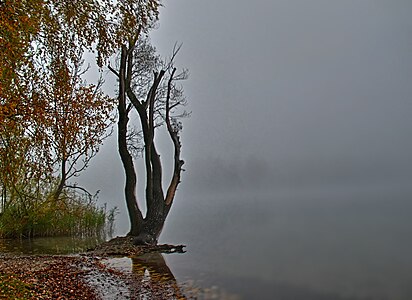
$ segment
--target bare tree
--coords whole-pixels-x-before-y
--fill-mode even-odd
[[[178,72],[174,65],[174,59],[180,48],[175,46],[170,60],[162,60],[156,55],[155,50],[145,38],[136,39],[121,48],[120,60],[118,71],[110,67],[111,71],[118,77],[119,85],[118,111],[119,115],[118,128],[118,147],[126,175],[125,194],[131,225],[129,235],[136,236],[136,244],[156,244],[174,199],[177,188],[180,182],[182,169],[184,162],[181,158],[181,146],[179,133],[182,129],[181,118],[187,116],[187,112],[179,110],[186,102],[182,88],[178,82],[187,78],[187,71]],[[173,172],[166,193],[163,192],[162,175],[162,163],[155,142],[156,129],[164,125],[173,144],[173,159],[174,163]],[[144,218],[137,204],[135,192],[137,180],[131,150],[141,150],[145,159],[146,181],[146,188],[145,193],[147,212]],[[141,131],[133,135],[129,135],[129,113],[134,109],[137,113],[140,120]],[[136,146],[136,139],[131,145],[132,137],[141,137],[142,146]]]

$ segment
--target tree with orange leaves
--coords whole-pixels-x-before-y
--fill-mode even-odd
[[[15,194],[18,200],[37,199],[41,193],[44,183],[58,182],[53,191],[53,198],[56,202],[61,196],[65,188],[70,187],[67,181],[76,176],[88,165],[89,159],[93,157],[106,134],[113,102],[100,91],[101,84],[92,85],[81,80],[84,69],[82,58],[85,51],[96,52],[96,62],[99,67],[104,66],[112,55],[118,52],[124,58],[131,59],[137,40],[153,26],[158,19],[160,0],[77,0],[69,1],[47,0],[0,0],[0,41],[2,49],[0,56],[1,71],[0,102],[0,154],[1,188],[3,204],[2,210]],[[175,145],[180,149],[177,135],[172,128],[170,116],[167,112],[166,123]],[[125,194],[128,207],[136,207],[135,198],[130,198]],[[120,80],[123,85],[125,95],[129,93],[131,83]],[[180,177],[173,176],[173,195]],[[129,212],[132,217],[141,212],[133,209]],[[129,187],[128,192],[134,193],[133,187]],[[170,86],[175,78],[171,77]],[[139,234],[135,229],[131,233]],[[123,51],[128,51],[125,57]],[[180,175],[181,165],[178,169]]]
[[[47,125],[47,130],[50,148],[54,154],[52,158],[55,164],[59,182],[54,194],[54,199],[57,200],[65,187],[78,188],[85,190],[75,185],[67,185],[68,180],[79,175],[88,166],[89,162],[96,154],[105,137],[109,134],[108,129],[112,122],[111,113],[114,107],[114,101],[100,91],[101,80],[97,85],[87,84],[81,79],[82,69],[81,71],[82,62],[79,56],[76,61],[64,62],[57,58],[52,64],[50,77],[47,81]]]
[[[1,44],[0,61],[0,181],[1,201],[0,214],[10,207],[18,207],[25,218],[29,208],[48,199],[48,194],[56,201],[64,194],[63,190],[68,187],[80,188],[75,185],[69,185],[66,181],[76,176],[87,167],[90,160],[98,150],[112,121],[110,114],[113,108],[113,101],[103,94],[100,81],[93,85],[85,82],[82,78],[84,70],[82,55],[97,42],[100,48],[99,57],[106,57],[111,46],[98,32],[106,25],[98,1],[87,1],[80,7],[73,2],[45,1],[6,0],[0,2],[0,40]],[[88,18],[89,13],[94,13],[95,18]]]

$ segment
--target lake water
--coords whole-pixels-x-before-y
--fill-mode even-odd
[[[164,255],[165,262],[178,283],[219,290],[220,295],[241,299],[382,299],[412,299],[412,189],[393,187],[309,189],[290,190],[272,192],[268,191],[234,193],[203,193],[189,199],[184,193],[181,201],[176,201],[161,237],[160,243],[187,244],[187,254]],[[31,247],[31,252],[48,251],[42,248]],[[131,261],[123,260],[120,267],[125,268]]]
[[[397,186],[387,187],[359,188],[304,189],[260,194],[244,192],[242,196],[218,195],[203,196],[193,201],[195,207],[183,216],[176,207],[162,237],[163,242],[183,242],[188,244],[188,252],[183,255],[166,256],[166,261],[178,279],[197,278],[209,286],[218,286],[247,299],[412,299],[412,190]]]

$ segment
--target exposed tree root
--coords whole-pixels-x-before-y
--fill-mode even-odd
[[[183,253],[186,251],[184,249],[185,245],[170,245],[166,244],[160,245],[134,245],[134,241],[135,237],[131,236],[124,237],[117,237],[101,244],[100,244],[93,249],[88,250],[86,254],[88,255],[103,256],[124,256],[133,257],[140,256],[147,253]]]

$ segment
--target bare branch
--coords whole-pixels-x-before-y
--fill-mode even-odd
[[[115,74],[116,77],[120,78],[120,74],[114,69],[111,67],[110,62],[108,65],[108,69],[114,74]]]
[[[65,188],[75,189],[80,190],[85,193],[88,197],[89,199],[93,198],[93,194],[92,194],[86,189],[80,186],[74,185],[65,185]],[[99,191],[96,192],[96,193],[97,194]]]

